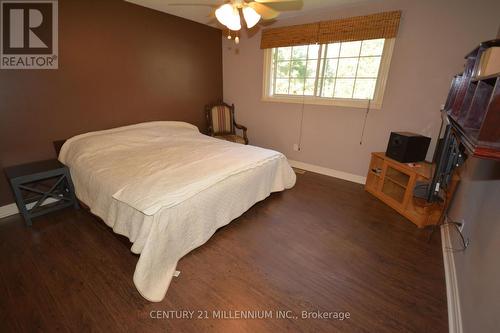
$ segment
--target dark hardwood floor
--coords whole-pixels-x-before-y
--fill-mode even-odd
[[[27,228],[18,215],[0,220],[0,332],[43,331],[59,331],[202,332],[280,332],[289,331],[312,332],[447,332],[446,293],[439,232],[427,243],[429,229],[421,230],[364,191],[361,185],[307,172],[298,176],[297,185],[291,190],[274,194],[216,233],[206,244],[187,255],[179,263],[180,276],[174,279],[162,303],[150,303],[139,295],[131,281],[138,257],[130,253],[127,240],[114,234],[99,220],[86,211],[65,210],[35,219],[32,228]],[[292,311],[296,319],[215,319],[214,314],[237,316],[238,311],[270,311]],[[350,312],[350,319],[301,319],[302,311]],[[195,310],[194,317],[207,314],[210,319],[167,319],[170,310]],[[151,313],[164,318],[153,320]]]

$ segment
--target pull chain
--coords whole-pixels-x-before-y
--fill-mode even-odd
[[[360,140],[360,145],[364,144],[363,143],[364,134],[367,121],[368,113],[369,115],[371,99],[369,99],[364,119],[361,135]]]

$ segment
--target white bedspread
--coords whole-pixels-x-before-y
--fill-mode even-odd
[[[180,122],[150,122],[108,130],[88,133],[71,138],[62,147],[59,159],[70,168],[77,195],[95,214],[103,219],[115,232],[127,236],[133,244],[132,251],[141,254],[134,275],[134,282],[141,295],[151,301],[161,301],[164,297],[178,261],[185,254],[207,241],[216,230],[240,215],[255,203],[265,198],[272,192],[292,187],[295,183],[295,175],[283,154],[274,151],[222,141],[200,134],[195,126]]]

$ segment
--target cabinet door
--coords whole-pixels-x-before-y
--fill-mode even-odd
[[[402,170],[391,164],[385,163],[382,178],[383,180],[380,185],[380,193],[390,201],[393,205],[397,205],[401,210],[406,206],[408,199],[408,191],[410,191],[411,186],[409,186],[413,181],[412,176],[406,173]]]
[[[369,168],[366,179],[365,188],[369,191],[373,193],[379,190],[379,185],[383,168],[383,166],[384,160],[376,155],[372,155],[372,156]]]

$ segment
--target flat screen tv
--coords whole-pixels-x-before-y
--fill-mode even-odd
[[[461,144],[460,139],[456,132],[453,129],[447,114],[446,112],[442,111],[442,122],[440,132],[438,138],[438,143],[434,152],[433,161],[435,168],[432,179],[429,185],[427,193],[427,202],[435,202],[444,200],[451,181],[453,170],[464,162],[467,156],[465,153],[465,147]]]

